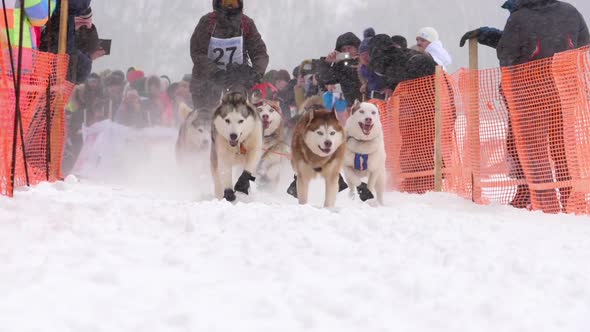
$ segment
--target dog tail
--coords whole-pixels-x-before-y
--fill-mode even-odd
[[[324,99],[320,96],[315,96],[308,98],[302,105],[300,110],[300,114],[304,114],[310,111],[313,111],[321,109],[326,109],[326,107],[324,103]]]

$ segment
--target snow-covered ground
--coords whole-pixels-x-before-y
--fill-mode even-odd
[[[0,198],[0,332],[49,332],[270,331],[366,332],[396,331],[589,331],[590,317],[590,218],[525,212],[499,206],[482,207],[448,195],[434,194],[416,196],[393,193],[386,195],[386,207],[375,208],[349,199],[345,193],[340,196],[337,209],[329,211],[312,206],[298,207],[295,200],[282,193],[271,194],[257,193],[235,205],[212,200],[209,182],[180,189],[160,165],[150,165],[163,176],[152,176],[152,185],[113,184],[71,177],[64,183],[48,184],[17,192],[14,199]],[[145,180],[151,177],[142,173],[159,154],[141,152],[144,157],[131,178]],[[313,205],[321,204],[321,196],[315,195]],[[203,180],[208,172],[201,170]]]

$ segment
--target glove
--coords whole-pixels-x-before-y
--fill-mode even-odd
[[[466,41],[473,38],[477,38],[479,43],[483,45],[491,47],[495,49],[497,46],[502,36],[502,31],[495,28],[485,27],[481,27],[481,28],[468,32],[462,37],[460,44],[461,48],[465,45]]]
[[[361,201],[365,202],[368,200],[374,199],[374,195],[372,193],[369,189],[367,184],[366,183],[362,183],[357,189],[359,194],[359,199],[360,197]]]
[[[460,41],[460,47],[464,47],[466,41],[474,38],[478,38],[480,33],[480,29],[476,29],[468,32],[464,34]]]
[[[251,173],[247,171],[244,171],[238,180],[234,188],[236,192],[240,192],[245,194],[248,195],[249,193],[250,185],[250,181],[254,182],[257,178],[253,177]]]
[[[236,200],[236,196],[234,191],[230,189],[226,189],[224,192],[224,199],[225,199],[229,202],[234,202]]]
[[[297,185],[297,176],[294,176],[294,178],[293,182],[292,182],[287,190],[287,193],[292,196],[296,198],[298,198]]]

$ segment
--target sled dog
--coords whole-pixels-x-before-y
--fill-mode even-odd
[[[346,148],[345,143],[345,132],[338,120],[335,112],[325,109],[322,98],[314,98],[304,103],[305,112],[298,121],[293,133],[292,144],[292,158],[291,163],[296,175],[297,195],[300,204],[307,204],[308,200],[309,182],[318,175],[325,179],[326,186],[324,207],[331,208],[335,206],[336,198],[339,188],[339,174],[342,168]]]
[[[231,202],[236,200],[235,192],[249,194],[250,181],[255,181],[253,175],[261,159],[263,134],[262,121],[257,111],[248,102],[245,96],[238,92],[233,92],[224,96],[220,104],[214,112],[212,120],[211,133],[212,140],[211,155],[211,170],[214,181],[215,195],[219,200],[223,198]],[[232,187],[233,179],[232,170],[234,166],[243,166],[243,171],[236,184]]]
[[[379,109],[374,104],[368,103],[361,103],[357,101],[353,106],[351,111],[351,115],[346,124],[346,149],[344,167],[344,174],[352,195],[354,196],[358,193],[360,200],[365,201],[372,199],[376,195],[377,200],[382,206],[386,179],[386,172],[385,168],[386,156],[382,124],[380,118]],[[364,178],[368,178],[368,184],[361,181]]]
[[[178,138],[176,144],[176,158],[178,164],[188,163],[193,158],[200,153],[204,152],[209,149],[211,141],[210,126],[199,114],[203,112],[208,112],[205,110],[195,111],[190,112],[180,128]]]
[[[259,179],[259,186],[262,190],[275,191],[280,180],[280,176],[282,161],[289,157],[290,153],[290,148],[284,141],[284,129],[285,124],[281,109],[278,103],[271,101],[261,101],[256,107],[262,121],[263,129],[263,149],[261,161],[258,167],[257,172]]]

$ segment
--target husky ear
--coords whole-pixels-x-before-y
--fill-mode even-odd
[[[338,119],[336,110],[335,109],[331,111],[330,114],[330,118],[335,120],[338,121],[339,121]]]
[[[351,114],[355,114],[361,107],[361,102],[357,99],[356,99],[351,109]]]
[[[315,117],[315,110],[309,110],[311,111],[307,111],[307,113],[306,113],[308,117],[307,123],[306,125],[307,127],[310,126]]]

